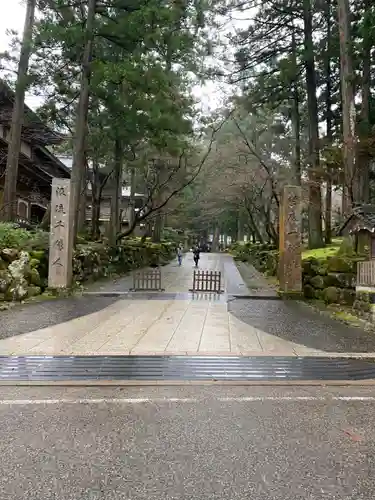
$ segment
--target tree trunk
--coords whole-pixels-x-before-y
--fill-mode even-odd
[[[135,202],[136,180],[136,176],[135,167],[131,167],[130,176],[130,188],[129,209],[129,219],[128,223],[130,228],[133,225],[135,217]]]
[[[165,220],[164,214],[158,213],[155,218],[153,231],[152,236],[152,241],[155,243],[159,243],[162,239],[163,232],[164,228],[164,218]]]
[[[145,232],[144,234],[146,238],[150,238],[152,235],[152,224],[150,220],[146,220],[145,225]]]
[[[212,252],[218,252],[219,248],[220,229],[220,227],[219,226],[215,226],[214,231],[212,245]]]
[[[293,129],[293,133],[295,142],[294,153],[294,178],[296,185],[301,185],[301,150],[300,127],[299,98],[298,78],[297,51],[294,24],[292,30],[292,55],[293,77],[292,75],[293,100],[291,113],[291,117]]]
[[[99,166],[97,161],[93,159],[92,187],[92,196],[91,229],[91,236],[93,240],[99,239],[100,235],[100,187]]]
[[[350,213],[353,203],[359,199],[358,184],[358,173],[355,168],[354,144],[355,138],[355,110],[353,80],[352,51],[349,14],[349,4],[348,0],[338,0],[338,16],[340,47],[340,57],[342,106],[343,136],[343,153],[344,175],[343,206],[344,216]]]
[[[251,208],[246,207],[247,212],[249,220],[249,225],[251,229],[251,231],[255,239],[255,242],[257,239],[260,243],[264,243],[264,239],[255,222],[252,213]]]
[[[117,236],[120,230],[120,203],[122,187],[122,177],[123,157],[123,153],[121,141],[118,139],[115,140],[114,157],[114,167],[112,183],[111,212],[110,218],[109,239],[111,245],[115,245]]]
[[[87,191],[88,171],[88,165],[87,156],[85,152],[85,171],[83,177],[82,175],[81,184],[80,194],[79,209],[78,224],[77,231],[82,233],[85,229],[86,219],[87,195]]]
[[[309,248],[319,248],[323,246],[322,222],[322,209],[320,179],[319,137],[318,124],[318,112],[316,92],[317,92],[315,64],[313,39],[312,34],[312,15],[311,0],[303,0],[304,14],[304,36],[305,58],[306,83],[308,103],[309,141],[308,153],[309,153],[308,179],[309,183],[309,202],[308,209],[309,231]]]
[[[13,109],[10,133],[10,140],[8,150],[4,186],[4,190],[2,212],[2,219],[9,221],[15,220],[17,213],[17,192],[18,166],[21,143],[21,135],[24,116],[24,104],[27,81],[29,61],[32,47],[32,33],[35,17],[36,0],[28,0],[27,5],[22,43],[20,57],[18,67],[18,72]]]
[[[371,95],[370,91],[371,77],[371,57],[372,43],[371,30],[372,28],[370,0],[364,0],[363,40],[362,49],[362,62],[363,66],[362,73],[361,104],[359,130],[359,141],[357,144],[357,165],[359,180],[359,200],[364,203],[368,203],[370,198],[370,174],[370,160],[368,140],[371,134],[370,119],[370,101]]]
[[[240,242],[244,240],[244,226],[243,215],[241,211],[241,210],[238,211],[237,222],[237,241],[241,241]]]
[[[331,9],[331,0],[326,0],[326,8],[325,13],[327,30],[326,35],[327,41],[325,57],[326,103],[326,131],[327,145],[332,146],[332,124],[333,120],[332,105],[332,96],[331,53],[332,28]],[[329,159],[326,166],[327,173],[325,207],[325,243],[330,244],[332,240],[332,169]]]
[[[80,199],[81,183],[85,168],[85,149],[86,143],[90,80],[91,72],[91,64],[93,45],[95,16],[96,0],[89,0],[88,7],[85,34],[85,47],[82,60],[81,71],[80,92],[75,124],[75,139],[72,170],[71,175],[70,219],[71,240],[70,245],[74,247],[76,240],[78,225],[78,218]]]

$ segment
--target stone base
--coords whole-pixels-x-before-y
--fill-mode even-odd
[[[356,298],[353,305],[353,308],[358,315],[364,319],[370,322],[375,323],[375,287],[357,286],[356,289]]]
[[[299,300],[304,298],[304,295],[302,291],[291,291],[293,290],[287,291],[280,290],[276,293],[283,299],[286,299]]]

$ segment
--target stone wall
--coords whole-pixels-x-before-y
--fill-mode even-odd
[[[370,322],[374,322],[374,310],[375,294],[370,292],[362,291],[356,292],[355,300],[353,305],[353,309],[357,316],[358,316],[365,320]]]
[[[92,281],[115,274],[123,274],[137,268],[150,266],[165,265],[175,256],[175,243],[165,243],[155,244],[147,242],[143,243],[138,240],[130,240],[123,245],[113,248],[100,243],[89,243],[77,245],[73,259],[73,270],[74,280],[76,284]],[[39,295],[46,291],[48,286],[48,249],[27,251],[14,248],[2,248],[0,252],[0,301],[21,301],[34,296]]]
[[[304,260],[302,265],[303,269],[303,288],[304,296],[309,299],[314,299],[323,300],[327,303],[338,303],[352,305],[355,299],[356,269],[356,264],[359,259],[339,256],[332,256],[322,260],[311,258]]]
[[[271,276],[276,276],[278,268],[279,253],[275,246],[270,244],[252,243],[246,243],[244,244],[233,244],[230,250],[235,260],[239,260],[243,262],[250,262],[259,271]]]
[[[352,305],[355,299],[356,269],[358,260],[363,260],[363,257],[353,256],[331,256],[323,259],[309,258],[302,261],[303,294],[305,298],[310,299],[323,300],[327,303],[337,303]],[[265,244],[250,244],[234,245],[231,250],[235,259],[251,263],[258,270],[269,276],[277,276],[279,254],[275,247]]]

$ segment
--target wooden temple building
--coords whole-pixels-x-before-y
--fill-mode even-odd
[[[19,160],[17,191],[18,195],[18,222],[35,224],[41,221],[47,209],[51,196],[51,185],[53,177],[70,178],[70,171],[47,147],[59,145],[63,141],[63,137],[46,126],[42,121],[29,107],[25,106],[24,117],[21,138],[21,150]],[[0,201],[2,201],[5,172],[13,106],[14,94],[7,84],[0,80]]]
[[[341,236],[352,236],[355,247],[355,250],[367,260],[357,262],[357,287],[370,287],[375,290],[375,205],[369,204],[358,204],[353,209],[337,233]]]

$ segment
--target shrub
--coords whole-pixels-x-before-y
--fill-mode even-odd
[[[10,223],[0,223],[0,248],[12,248],[21,249],[25,247],[27,243],[30,239],[30,232],[25,229],[15,227],[15,225]]]

